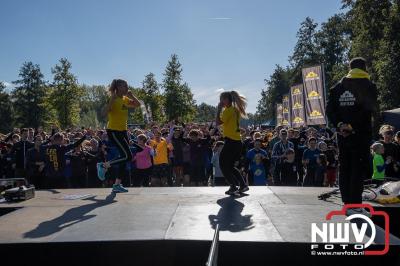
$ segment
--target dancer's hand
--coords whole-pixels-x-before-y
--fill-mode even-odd
[[[129,89],[126,95],[130,98],[133,98],[134,96],[132,92],[133,91],[129,91]]]

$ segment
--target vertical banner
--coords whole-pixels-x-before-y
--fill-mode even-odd
[[[323,75],[322,71],[322,66],[316,66],[302,69],[303,80],[304,88],[305,104],[306,122],[307,125],[317,125],[326,124],[325,111],[325,96]]]
[[[282,126],[283,116],[283,108],[282,104],[277,104],[276,107],[276,126]]]
[[[290,103],[289,94],[285,94],[284,96],[283,94],[282,105],[282,114],[283,116],[282,125],[286,127],[290,127],[291,126],[290,115]]]
[[[306,125],[305,120],[304,98],[303,95],[303,86],[304,85],[300,84],[298,85],[292,86],[290,90],[291,106],[291,126],[295,128],[298,128]]]

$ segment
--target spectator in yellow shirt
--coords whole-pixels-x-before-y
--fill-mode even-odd
[[[155,153],[153,160],[153,172],[151,182],[153,186],[161,185],[163,186],[168,184],[172,180],[168,180],[169,175],[169,164],[168,155],[170,150],[171,152],[173,148],[171,143],[168,143],[167,140],[161,137],[161,133],[159,130],[155,130],[154,139],[150,141],[150,146],[154,149]]]

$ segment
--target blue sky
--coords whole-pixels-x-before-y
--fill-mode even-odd
[[[51,69],[61,57],[65,57],[72,62],[72,71],[78,78],[79,83],[92,84],[109,84],[112,79],[117,77],[124,78],[133,86],[139,86],[145,75],[150,72],[155,73],[157,80],[161,83],[165,66],[172,52],[178,54],[183,67],[183,77],[190,85],[197,101],[212,104],[217,104],[217,96],[220,91],[236,89],[249,98],[249,111],[254,113],[264,81],[272,72],[275,64],[287,65],[288,56],[292,53],[296,40],[296,33],[301,22],[308,15],[320,23],[341,10],[340,0],[197,0],[145,0],[141,1],[117,0],[1,0],[0,5],[0,80],[9,83],[18,78],[18,71],[23,62],[30,61],[39,64],[47,80],[52,80]]]

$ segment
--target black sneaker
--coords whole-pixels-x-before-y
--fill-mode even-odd
[[[238,191],[237,187],[235,186],[230,186],[229,190],[228,190],[224,193],[228,195],[233,195],[237,193]]]
[[[246,185],[242,186],[240,186],[240,188],[238,190],[239,193],[243,193],[249,190],[249,187]]]

